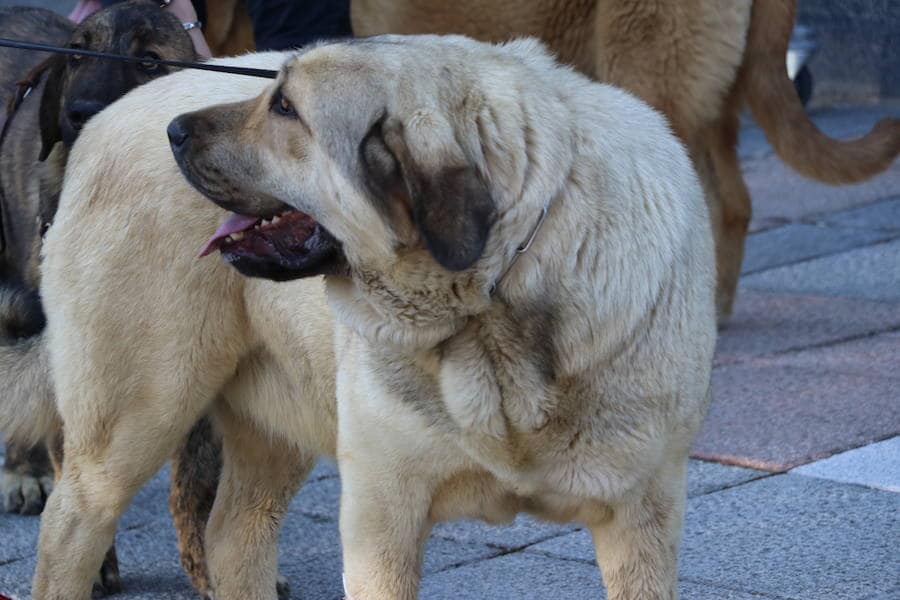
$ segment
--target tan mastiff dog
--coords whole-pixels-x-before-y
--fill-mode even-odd
[[[138,489],[176,449],[199,416],[210,411],[222,436],[222,474],[206,533],[211,588],[216,599],[256,600],[276,598],[277,540],[281,516],[319,454],[334,455],[336,426],[332,319],[326,307],[323,282],[315,279],[283,284],[241,277],[230,265],[212,258],[198,262],[197,255],[226,215],[187,184],[174,163],[165,131],[169,122],[183,111],[256,97],[272,80],[186,70],[141,86],[89,120],[72,148],[56,217],[43,243],[41,291],[47,314],[45,333],[18,347],[21,379],[44,391],[11,406],[0,396],[0,421],[6,428],[36,435],[61,417],[65,429],[63,473],[43,513],[32,595],[36,600],[86,600],[118,519]],[[292,230],[269,225],[257,231],[258,248],[252,260],[271,277],[289,278],[291,252],[298,252]],[[277,70],[289,54],[271,53],[217,60],[221,63]]]
[[[235,227],[215,243],[229,261],[264,250],[254,225],[259,217],[288,224],[302,250],[292,256],[293,276],[325,275],[329,303],[337,318],[338,459],[342,478],[341,525],[347,595],[355,600],[411,600],[416,597],[424,542],[434,521],[470,516],[501,522],[524,510],[547,519],[582,522],[591,530],[609,598],[617,600],[670,600],[676,598],[677,550],[684,507],[687,454],[710,397],[710,370],[715,336],[714,255],[704,198],[687,154],[661,115],[630,94],[592,81],[555,62],[539,43],[530,39],[494,46],[462,37],[387,36],[320,46],[288,62],[276,84],[255,100],[210,108],[178,117],[168,128],[174,154],[187,179],[218,204],[243,216],[246,229]],[[271,318],[265,307],[249,305],[248,317]],[[298,290],[294,304],[308,308],[308,298]],[[250,275],[265,274],[244,262],[239,269]]]
[[[832,185],[860,182],[886,169],[900,153],[900,119],[884,119],[871,133],[858,140],[842,142],[829,139],[810,121],[786,72],[785,57],[794,21],[796,0],[688,0],[666,1],[628,0],[370,0],[353,0],[351,6],[352,24],[356,35],[434,33],[460,33],[491,42],[527,35],[542,38],[561,59],[593,78],[631,91],[665,114],[688,149],[703,185],[711,215],[716,245],[718,279],[717,305],[720,318],[730,314],[740,272],[746,234],[751,215],[751,201],[737,157],[740,110],[746,102],[780,158],[803,175]]]

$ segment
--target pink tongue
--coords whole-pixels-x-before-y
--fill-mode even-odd
[[[254,226],[261,219],[254,217],[232,213],[219,227],[212,237],[203,248],[199,257],[203,257],[218,249],[221,240],[231,234],[246,230]]]

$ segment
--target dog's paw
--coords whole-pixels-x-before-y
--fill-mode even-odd
[[[279,574],[277,578],[276,586],[276,590],[277,594],[279,600],[287,600],[290,596],[290,585],[287,579],[283,575]]]
[[[49,475],[39,476],[27,473],[20,473],[4,470],[0,482],[0,491],[3,497],[3,507],[6,512],[27,515],[36,515],[41,512],[48,497],[53,488],[53,478]]]

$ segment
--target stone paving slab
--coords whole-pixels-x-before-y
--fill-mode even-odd
[[[741,288],[738,292],[733,315],[719,334],[715,359],[717,365],[746,361],[760,355],[778,353],[868,336],[886,330],[900,327],[900,303],[887,303],[834,297],[787,294]],[[891,350],[886,347],[882,350],[887,354]],[[843,351],[843,346],[836,351]]]
[[[313,472],[319,479],[308,482],[293,501],[280,536],[280,570],[292,583],[295,598],[336,600],[340,593],[341,556],[337,523],[339,481],[333,477],[333,464],[323,460]],[[195,597],[179,564],[174,530],[167,510],[168,472],[166,467],[140,491],[122,521],[131,523],[131,530],[120,527],[117,540],[121,571],[127,590],[121,597],[127,600],[164,597],[178,600]],[[577,527],[538,522],[525,516],[518,518],[512,526],[491,526],[479,522],[467,521],[440,525],[431,537],[426,550],[424,571],[427,575],[488,559],[518,548],[573,532]],[[34,567],[34,556],[38,525],[38,518],[1,515],[0,522],[2,538],[17,541],[16,552],[9,555],[14,562],[6,564],[0,559],[0,592],[27,596]],[[764,472],[697,461],[690,461],[688,491],[691,497],[715,492],[764,476]],[[2,547],[8,550],[13,547],[7,542]]]
[[[741,286],[745,288],[775,290],[789,293],[854,297],[884,301],[900,301],[900,239],[830,256],[746,276],[741,281]]]
[[[827,225],[893,232],[900,232],[900,198],[893,198],[855,209],[820,216],[816,221]]]
[[[716,368],[713,375],[714,398],[704,425],[692,451],[694,457],[759,469],[781,471],[900,433],[900,404],[897,400],[898,385],[895,379],[837,373],[823,368],[809,369],[786,366],[776,357],[762,366],[753,362]]]
[[[900,563],[897,559],[896,541],[900,536],[900,494],[793,475],[778,475],[689,500],[681,549],[680,576],[682,580],[776,598],[805,599],[858,600],[892,592],[900,578]],[[529,548],[526,552],[588,563],[594,559],[591,540],[586,531],[579,531]]]
[[[900,436],[892,438],[843,453],[793,469],[790,473],[847,483],[852,483],[893,492],[900,492]]]
[[[759,365],[778,364],[785,366],[813,369],[824,369],[830,372],[893,379],[900,379],[900,331],[867,336],[844,343],[822,346],[798,352],[793,352],[773,358],[762,357],[754,362]]]
[[[688,497],[692,498],[739,485],[769,475],[769,472],[697,460],[689,461],[687,493]]]
[[[742,274],[746,275],[776,267],[788,265],[888,240],[900,236],[899,232],[868,229],[857,229],[834,226],[803,224],[790,224],[784,226],[771,228],[748,236],[745,245],[745,253],[742,265]]]
[[[567,600],[599,600],[607,597],[603,588],[599,570],[595,565],[577,561],[561,560],[529,553],[515,553],[424,578],[419,597],[431,600],[458,600],[462,598],[478,598],[496,600],[555,600],[563,598]],[[764,600],[777,597],[737,592],[719,587],[683,581],[679,585],[680,597],[684,600]]]
[[[895,196],[900,188],[900,164],[895,164],[883,173],[865,182],[852,185],[832,186],[803,178],[775,156],[771,156],[743,164],[743,170],[752,201],[753,216],[750,226],[751,232],[782,224],[815,218],[827,213],[864,206],[874,202]]]

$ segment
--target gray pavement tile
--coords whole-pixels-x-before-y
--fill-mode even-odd
[[[26,516],[14,514],[10,514],[0,511],[0,573],[5,569],[5,563],[29,556],[34,554],[39,527],[39,518],[35,516]]]
[[[853,483],[893,492],[900,492],[900,436],[892,438],[843,453],[793,469],[790,473],[847,483]]]
[[[125,594],[121,597],[130,599],[169,598],[175,600],[195,600],[197,596],[180,564],[175,534],[171,519],[164,513],[161,517],[141,528],[118,533],[116,537],[116,547]]]
[[[36,556],[30,556],[10,563],[0,562],[0,593],[4,594],[13,598],[15,600],[20,599],[30,598],[31,579],[33,574],[36,562]]]
[[[745,361],[759,355],[783,352],[865,336],[900,326],[900,303],[891,303],[823,296],[807,296],[743,289],[739,289],[733,315],[719,333],[715,359],[717,365]]]
[[[816,221],[833,226],[848,227],[871,230],[880,230],[888,232],[900,232],[900,198],[892,198],[855,209],[833,213],[821,216]]]
[[[747,276],[740,281],[743,288],[775,290],[792,293],[866,298],[871,300],[900,301],[900,239],[788,266],[773,269]]]
[[[774,358],[771,364],[759,365],[752,363],[720,367],[714,370],[713,379],[714,398],[701,431],[691,451],[694,457],[773,471],[781,471],[852,448],[900,434],[900,404],[897,400],[897,381],[884,378],[836,373],[824,369],[806,369],[783,366]]]
[[[158,520],[162,517],[171,521],[168,505],[170,469],[168,463],[137,492],[128,508],[119,520],[119,531],[124,531],[135,528],[145,526],[150,522]]]
[[[861,600],[897,600],[900,596],[900,585],[896,588],[891,590],[886,593],[879,593],[875,595],[871,596],[867,596]]]
[[[900,494],[880,491],[792,475],[778,475],[689,500],[681,545],[679,573],[682,580],[770,596],[774,598],[860,600],[874,593],[886,593],[895,588],[900,571],[895,549],[900,530]],[[589,533],[581,531],[534,546],[527,551],[571,560],[590,561],[594,558]]]
[[[822,598],[852,600],[895,588],[900,574],[895,544],[900,537],[900,494],[886,492],[791,475],[782,475],[759,480],[740,487],[690,500],[682,546],[682,576],[693,581],[702,581],[784,597],[802,599]]]
[[[828,213],[864,206],[883,199],[895,197],[900,186],[900,162],[896,162],[886,171],[865,182],[852,185],[831,186],[802,177],[775,156],[768,156],[761,159],[743,163],[743,172],[752,199],[753,217],[750,226],[751,231],[757,231],[776,225],[813,218]]]
[[[746,240],[744,257],[742,265],[742,274],[748,274],[809,259],[828,255],[871,244],[900,236],[900,232],[883,231],[834,227],[808,224],[791,224],[780,227],[776,227],[752,234]]]
[[[328,520],[337,521],[339,508],[340,480],[334,476],[312,481],[303,486],[293,500],[291,506],[291,510],[317,520]]]
[[[837,343],[783,354],[776,357],[763,357],[755,360],[754,364],[760,365],[771,364],[812,369],[826,369],[830,372],[895,379],[900,378],[900,331],[895,331],[867,336],[841,343]]]
[[[738,485],[769,475],[766,471],[755,470],[698,460],[690,460],[688,468],[688,497],[695,497]]]
[[[546,522],[524,514],[520,514],[509,524],[491,524],[477,520],[463,520],[440,523],[435,526],[432,535],[456,541],[468,543],[483,543],[496,548],[511,549],[517,549],[557,536],[573,531],[578,527],[574,524],[563,524]]]
[[[568,600],[590,599],[594,600],[606,598],[597,565],[578,561],[560,560],[527,552],[519,552],[425,577],[421,586],[419,597],[431,600],[470,598],[482,598],[494,600],[531,600],[564,598]],[[750,594],[714,586],[682,581],[678,584],[680,596],[683,600],[764,600],[770,596]]]

